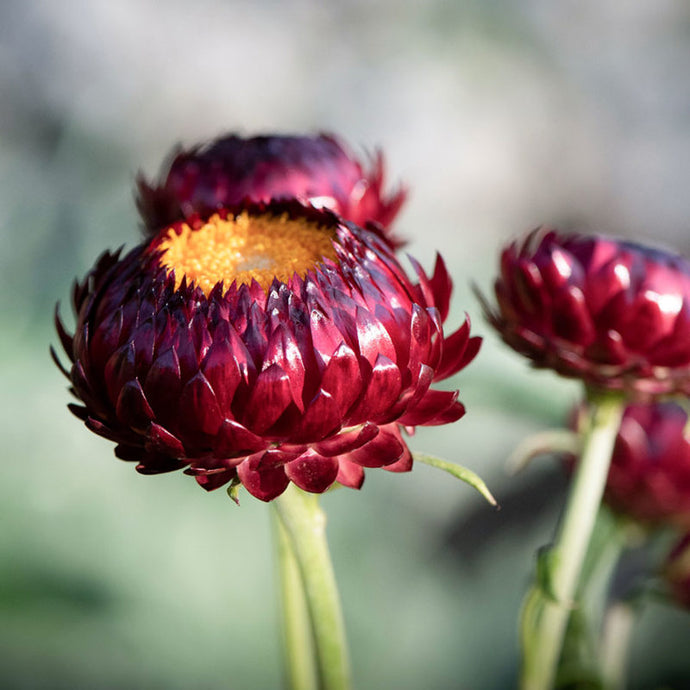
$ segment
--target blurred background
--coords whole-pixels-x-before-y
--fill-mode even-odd
[[[222,133],[336,132],[362,154],[383,147],[391,183],[404,182],[412,192],[396,228],[410,240],[409,251],[431,268],[436,249],[444,254],[456,282],[454,324],[466,310],[486,342],[476,362],[448,385],[459,385],[468,415],[450,428],[419,430],[411,446],[479,471],[504,507],[495,513],[471,489],[425,466],[403,476],[370,470],[361,493],[343,490],[324,497],[331,547],[343,598],[358,688],[504,690],[514,685],[517,660],[516,619],[538,547],[550,539],[565,485],[558,463],[542,460],[515,478],[506,473],[504,460],[521,437],[562,423],[579,394],[578,385],[528,368],[485,325],[469,283],[489,290],[502,243],[543,222],[643,239],[690,252],[690,4],[678,1],[430,0],[275,1],[3,0],[0,9],[0,429],[3,450],[0,505],[0,688],[61,690],[279,688],[281,674],[268,507],[245,494],[238,509],[222,490],[208,495],[181,473],[146,478],[113,457],[111,444],[91,434],[68,413],[66,383],[47,355],[56,300],[70,325],[69,288],[103,249],[138,243],[139,229],[131,191],[137,171],[154,177],[174,143],[194,144]],[[633,640],[631,688],[690,688],[690,616],[655,603],[646,608]]]

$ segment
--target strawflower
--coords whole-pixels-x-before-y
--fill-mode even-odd
[[[379,150],[370,161],[368,169],[350,153],[344,143],[332,135],[304,136],[258,136],[247,138],[232,134],[189,149],[176,151],[156,182],[150,183],[139,177],[137,203],[148,233],[153,235],[172,223],[199,215],[206,218],[219,209],[235,205],[245,200],[257,202],[292,199],[329,209],[360,226],[370,225],[396,247],[404,243],[392,234],[390,227],[405,200],[406,192],[403,188],[384,194],[384,156]]]
[[[661,396],[690,393],[690,262],[675,254],[631,242],[595,235],[565,234],[543,226],[503,249],[499,274],[494,284],[497,306],[493,307],[480,296],[486,316],[507,344],[530,359],[534,366],[552,369],[564,376],[581,379],[586,389],[588,418],[582,433],[580,457],[553,544],[540,555],[538,571],[522,611],[522,690],[546,690],[555,686],[560,661],[567,667],[567,659],[561,659],[567,625],[576,597],[588,597],[587,586],[578,587],[606,485],[611,459],[626,402],[651,401]],[[657,512],[666,489],[652,470],[645,476],[659,483],[637,494],[638,510]],[[624,448],[635,422],[629,421],[619,445]],[[629,453],[620,460],[632,469],[635,461]],[[643,451],[639,440],[634,443],[638,455]],[[636,482],[632,474],[620,482]]]
[[[597,388],[624,392],[629,396],[643,398],[665,394],[690,392],[690,262],[675,254],[634,243],[605,237],[562,233],[541,227],[521,242],[513,242],[502,253],[500,275],[494,284],[498,308],[484,307],[488,318],[507,344],[531,359],[535,366],[551,368],[563,375],[578,378]]]
[[[605,499],[613,509],[642,523],[653,525],[671,524],[690,529],[690,439],[687,434],[688,414],[682,406],[674,402],[668,401],[652,404],[633,404],[626,408],[616,440],[606,486]]]
[[[416,281],[410,280],[385,240],[330,213],[290,201],[227,208],[192,223],[179,222],[164,228],[122,257],[119,252],[104,254],[72,294],[77,327],[71,336],[57,317],[57,329],[72,366],[65,372],[80,403],[70,408],[94,432],[115,442],[118,458],[136,462],[139,473],[152,474],[184,468],[206,490],[240,482],[253,496],[268,502],[283,493],[291,481],[306,492],[322,493],[336,482],[359,489],[366,467],[383,467],[391,471],[409,471],[413,461],[400,430],[455,421],[465,413],[456,391],[437,391],[430,386],[462,369],[475,356],[481,340],[471,336],[468,318],[451,336],[443,333],[452,285],[440,256],[430,277],[413,261]]]

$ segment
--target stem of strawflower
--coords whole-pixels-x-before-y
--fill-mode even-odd
[[[282,495],[272,501],[283,534],[279,539],[282,586],[284,598],[286,649],[289,656],[288,671],[292,690],[308,690],[317,687],[323,690],[348,690],[351,686],[348,652],[340,601],[325,534],[326,518],[318,503],[318,496],[304,492],[291,484]],[[306,657],[313,653],[304,648],[312,646],[316,654],[316,680]],[[302,616],[305,601],[311,626],[311,636],[307,633]],[[295,578],[295,564],[300,578]]]
[[[277,562],[279,579],[284,666],[288,688],[303,690],[319,690],[312,626],[303,589],[302,579],[289,537],[278,516],[277,512],[273,510],[274,535],[277,551]]]
[[[554,685],[566,628],[575,599],[579,579],[606,483],[613,448],[625,404],[623,395],[589,390],[590,419],[583,443],[581,456],[576,466],[569,495],[554,544],[539,557],[537,578],[523,604],[521,624],[522,665],[520,690],[550,690]]]

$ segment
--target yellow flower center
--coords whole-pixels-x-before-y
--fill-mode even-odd
[[[224,219],[215,213],[201,228],[193,229],[184,223],[181,228],[169,228],[158,246],[162,251],[161,265],[175,271],[176,289],[184,277],[199,287],[208,295],[216,284],[222,281],[227,289],[234,280],[238,283],[249,283],[254,279],[266,290],[275,278],[286,283],[296,272],[301,278],[324,258],[336,258],[332,240],[336,237],[333,229],[303,218],[293,219],[286,215],[252,215],[243,210],[238,216]]]

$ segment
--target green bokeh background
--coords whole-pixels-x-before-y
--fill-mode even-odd
[[[435,250],[443,251],[456,284],[452,325],[467,311],[485,342],[477,361],[447,385],[459,387],[468,415],[452,427],[419,430],[410,446],[465,464],[482,475],[504,507],[496,514],[469,488],[426,466],[404,476],[371,470],[361,492],[341,490],[323,498],[359,688],[503,690],[513,686],[517,661],[516,619],[538,547],[550,539],[566,481],[554,461],[544,460],[515,478],[503,466],[514,444],[530,432],[561,424],[580,393],[577,385],[531,369],[487,330],[469,283],[489,289],[499,247],[509,238],[542,222],[596,229],[688,249],[690,148],[689,113],[690,10],[684,2],[576,3],[528,2],[344,2],[139,2],[6,0],[0,7],[0,414],[2,453],[0,492],[0,688],[54,690],[279,688],[281,675],[269,508],[245,494],[238,509],[221,490],[207,495],[182,473],[146,478],[113,457],[111,444],[91,434],[68,413],[66,383],[48,357],[54,304],[61,299],[68,323],[70,281],[84,274],[102,250],[139,241],[132,189],[137,170],[153,176],[175,142],[195,143],[225,131],[337,131],[360,152],[384,147],[392,182],[404,180],[412,194],[397,228],[410,239],[409,250],[431,268]],[[690,616],[659,604],[647,606],[633,641],[631,688],[690,687]]]

